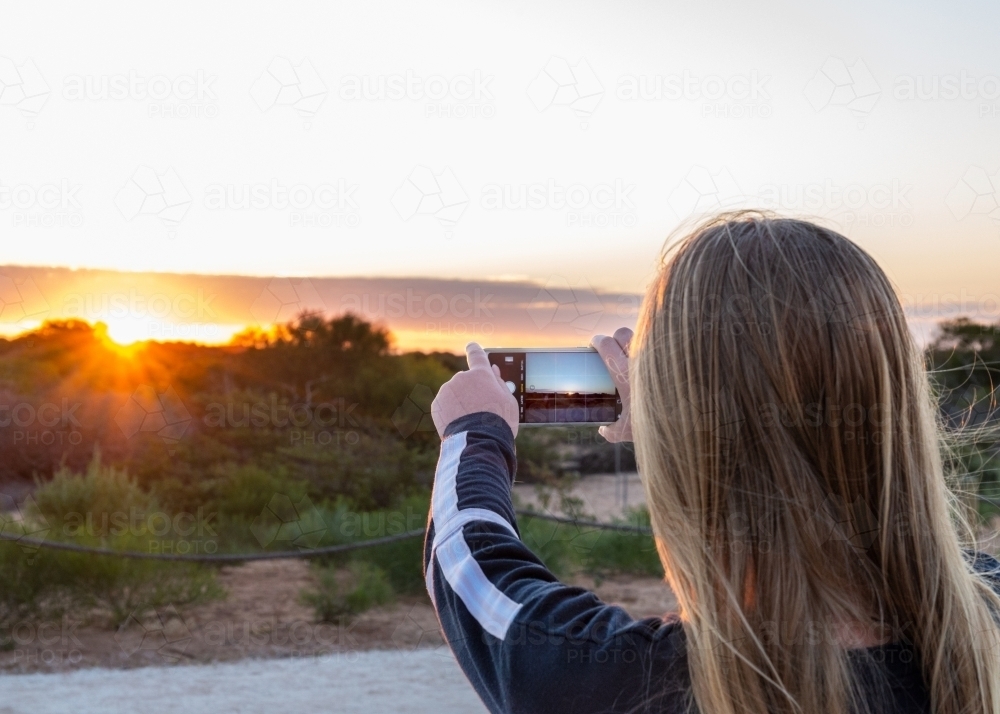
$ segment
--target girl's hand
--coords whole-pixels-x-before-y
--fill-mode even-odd
[[[442,440],[447,426],[456,419],[477,412],[492,412],[505,420],[516,437],[518,431],[519,411],[517,401],[501,378],[499,367],[490,365],[487,355],[477,343],[473,342],[466,346],[469,370],[457,373],[441,387],[432,404],[432,419]]]
[[[599,433],[610,442],[632,441],[632,430],[630,416],[630,388],[628,376],[628,353],[633,331],[624,327],[617,330],[612,337],[597,335],[592,338],[591,346],[595,348],[602,358],[614,382],[622,401],[622,413],[615,423],[600,427]]]

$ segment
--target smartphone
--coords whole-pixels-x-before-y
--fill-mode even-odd
[[[617,421],[622,412],[622,402],[611,376],[597,351],[588,347],[573,348],[485,348],[491,365],[499,367],[502,378],[519,403],[519,423],[527,425],[591,425],[608,424]]]

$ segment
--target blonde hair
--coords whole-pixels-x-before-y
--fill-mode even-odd
[[[927,376],[890,282],[871,257],[837,232],[803,221],[744,212],[722,215],[703,224],[669,250],[647,295],[632,346],[632,411],[637,453],[660,557],[677,598],[686,639],[694,702],[704,714],[757,714],[867,711],[876,705],[863,697],[852,661],[866,650],[846,647],[836,633],[861,624],[876,639],[911,643],[937,714],[1000,713],[1000,641],[994,619],[1000,600],[964,557],[954,508],[947,489]]]

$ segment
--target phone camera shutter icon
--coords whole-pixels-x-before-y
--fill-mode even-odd
[[[516,389],[516,384],[512,381],[506,381],[506,385],[509,390],[511,393],[515,393]]]

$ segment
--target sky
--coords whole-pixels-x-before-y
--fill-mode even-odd
[[[527,392],[566,392],[588,394],[602,393],[614,394],[616,390],[610,375],[599,355],[594,352],[528,352],[525,361],[525,383]]]
[[[995,40],[1000,7],[984,2],[680,2],[382,2],[359,3],[249,2],[235,6],[176,1],[166,5],[19,3],[4,6],[0,32],[0,267],[0,332],[13,333],[46,318],[72,314],[74,295],[93,305],[130,289],[182,302],[199,287],[234,307],[205,328],[177,313],[157,321],[141,310],[103,316],[123,340],[164,329],[202,330],[202,341],[222,341],[272,308],[252,307],[276,277],[276,315],[318,299],[321,307],[336,311],[346,295],[474,296],[475,291],[506,284],[518,318],[496,320],[487,338],[537,345],[556,338],[575,345],[589,328],[588,305],[597,296],[603,324],[635,320],[631,302],[648,284],[662,247],[702,214],[722,208],[760,207],[818,219],[840,230],[868,250],[889,274],[923,335],[940,315],[956,311],[1000,319],[1000,49]],[[385,318],[403,346],[453,347],[476,335],[459,298],[431,330],[422,313]],[[364,291],[329,279],[367,279]]]

